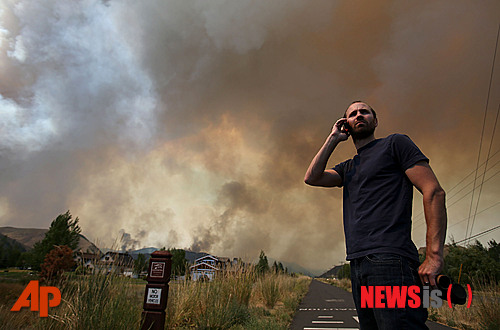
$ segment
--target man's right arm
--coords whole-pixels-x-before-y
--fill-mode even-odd
[[[323,145],[311,162],[305,176],[304,181],[306,184],[314,186],[331,187],[340,187],[342,184],[342,177],[334,170],[326,170],[326,166],[329,158],[336,147],[339,143],[348,139],[348,135],[340,131],[340,128],[345,121],[345,118],[340,118],[334,125],[331,132]]]

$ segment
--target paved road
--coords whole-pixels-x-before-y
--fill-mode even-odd
[[[351,329],[359,329],[359,324],[357,320],[357,315],[351,293],[337,287],[314,280],[313,280],[306,295],[300,304],[291,325],[291,330],[331,330],[340,329],[344,330]],[[433,322],[427,321],[427,325],[430,330],[441,330],[454,329]]]

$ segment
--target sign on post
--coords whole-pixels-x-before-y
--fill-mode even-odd
[[[150,329],[151,330],[163,330],[165,325],[165,310],[167,305],[168,293],[168,283],[170,279],[171,269],[171,261],[172,255],[167,251],[156,251],[152,253],[149,263],[148,274],[147,278],[148,284],[146,285],[143,308],[142,319],[142,330]]]

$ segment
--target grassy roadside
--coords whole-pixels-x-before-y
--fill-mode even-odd
[[[166,329],[183,329],[187,328],[206,329],[214,328],[231,329],[288,329],[301,298],[306,294],[311,279],[307,277],[292,277],[288,275],[267,273],[259,276],[253,269],[238,269],[227,273],[211,282],[171,281],[167,310]],[[11,312],[10,309],[26,286],[22,281],[9,280],[8,284],[0,275],[0,329],[117,329],[140,328],[140,322],[144,292],[146,282],[112,275],[108,276],[88,275],[73,275],[56,285],[62,292],[62,302],[60,306],[49,309],[49,318],[40,318],[37,312],[31,312],[27,307],[18,312]],[[28,275],[24,274],[17,274],[19,279]],[[16,276],[9,274],[12,279]]]
[[[352,292],[350,279],[344,278],[344,279],[326,278],[318,278],[319,281],[341,288],[349,292]]]
[[[429,315],[428,319],[452,327],[462,330],[484,329],[489,330],[495,330],[500,329],[500,285],[496,284],[488,284],[478,281],[473,286],[473,299],[470,309],[463,305],[454,305],[452,309],[449,308],[445,300],[441,308],[428,308]],[[351,281],[348,279],[336,279],[330,278],[328,279],[318,279],[322,282],[339,287],[351,293]]]
[[[470,308],[467,308],[466,305],[454,305],[451,310],[444,301],[442,308],[429,308],[429,319],[463,330],[483,329],[490,330],[500,329],[500,285],[496,284],[485,284],[482,280],[473,284],[472,302]]]

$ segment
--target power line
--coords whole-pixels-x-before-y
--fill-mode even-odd
[[[478,215],[500,204],[500,201],[482,210],[477,213]],[[467,220],[468,218],[466,217],[450,226],[448,226],[448,229],[457,225]]]
[[[477,201],[474,215],[471,226],[470,232],[472,235],[473,229],[473,227],[476,219],[476,215],[479,204],[480,199],[483,186],[484,178],[485,178],[485,174],[484,172],[482,179],[482,183],[481,183],[478,197]],[[500,110],[500,104],[499,104],[494,125],[492,135],[488,152],[488,156],[489,156],[493,142],[493,139],[495,134],[498,118],[498,117]],[[487,164],[486,162],[485,169],[485,173]],[[499,34],[500,32],[500,24],[499,26]],[[489,160],[485,161],[488,162],[488,161]]]
[[[500,173],[500,170],[496,172],[487,179],[482,182],[481,184],[476,187],[473,188],[473,190],[476,190],[480,188],[487,182]],[[450,207],[456,204],[456,203],[464,198],[472,192],[472,190],[471,190],[468,192],[463,196],[447,206],[448,207]],[[466,187],[470,185],[469,183]]]
[[[473,170],[467,175],[459,182],[454,186],[450,189],[446,191],[448,191],[448,193],[452,191],[464,181],[476,171],[476,170],[477,169]],[[482,167],[488,160],[492,158],[497,154],[500,152],[500,149],[499,149],[485,161],[479,166]],[[493,167],[497,164],[499,163],[497,162],[496,164],[491,167]]]
[[[495,207],[500,204],[500,201],[496,203],[484,209],[483,209],[477,213],[478,215],[486,211]],[[448,229],[457,225],[469,219],[466,217],[461,220],[457,222],[450,226],[448,226]],[[419,241],[417,242],[419,243],[423,243],[425,242],[425,238]],[[421,244],[416,244],[419,245]]]
[[[472,184],[472,182],[469,183],[457,192],[450,196],[448,196],[448,194],[456,188],[468,178],[473,174],[474,174],[476,170],[472,170],[469,174],[464,177],[461,181],[451,188],[450,189],[446,189],[447,194],[447,202],[449,202],[452,198]],[[421,212],[414,216],[413,218],[413,222],[415,223],[420,220],[423,219],[424,212],[422,210]],[[496,165],[500,163],[500,161],[498,161],[488,169],[487,168],[487,172],[492,170]],[[500,152],[500,148],[492,155],[487,159],[491,159],[495,156]],[[490,179],[498,173],[495,173],[492,177],[488,178],[483,184],[490,180]],[[468,195],[471,191],[468,192],[468,193],[458,200],[464,199],[463,198]],[[480,168],[487,162],[485,161],[478,167]],[[449,207],[457,202],[455,201],[455,203],[446,206]],[[473,188],[476,189],[480,186]]]
[[[498,226],[491,228],[487,230],[474,235],[464,239],[454,243],[459,244],[461,243],[469,240],[473,238],[478,238],[476,237],[482,236],[488,233],[498,229],[500,228],[500,225],[496,225]]]
[[[452,195],[446,198],[448,199],[446,200],[450,200],[461,192],[466,188],[472,184],[472,182],[470,182],[458,191],[456,192]],[[491,171],[496,165],[500,163],[500,160],[498,161],[490,167],[487,171]],[[447,192],[447,195],[448,195],[451,190]],[[473,174],[474,172],[474,171],[470,173]],[[463,182],[464,180],[460,181]]]
[[[414,226],[414,230],[420,227],[425,224],[425,221],[420,222],[420,220],[425,220],[425,217],[423,217],[424,214],[422,210],[419,214],[413,221],[414,225],[418,220],[419,223]],[[475,187],[469,191],[464,195],[452,203],[448,205],[447,204],[447,209],[451,208],[453,206],[463,199],[465,198],[471,193],[480,187],[479,185]],[[500,174],[500,170],[499,170],[492,175],[481,183],[481,185],[483,185],[499,174]],[[471,182],[459,191],[460,192],[464,189],[468,187],[472,182]],[[465,218],[469,220],[469,217]],[[491,167],[490,170],[492,169]]]
[[[499,23],[495,47],[493,58],[492,69],[491,69],[489,86],[488,90],[486,103],[484,115],[482,131],[480,141],[479,150],[478,154],[477,165],[479,165],[482,145],[483,141],[484,133],[486,124],[487,112],[491,90],[496,59],[497,48],[498,46],[498,41],[500,33],[500,25]],[[474,198],[474,190],[473,192],[471,202],[469,210],[469,219],[466,229],[465,236],[466,238],[469,229],[469,225],[472,209]],[[478,166],[476,166],[476,172],[474,182],[475,187],[477,176],[477,172]],[[478,201],[479,204],[479,198]]]

